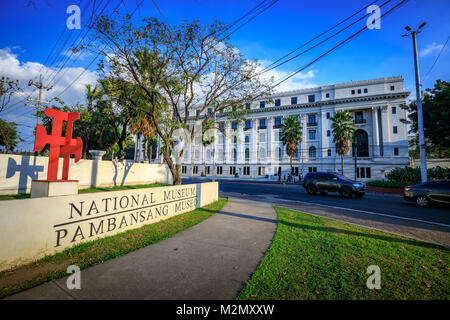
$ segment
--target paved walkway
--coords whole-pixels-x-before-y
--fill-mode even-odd
[[[66,278],[38,286],[10,297],[9,299],[202,299],[234,299],[260,263],[271,243],[275,233],[277,224],[276,212],[269,203],[233,198],[229,198],[227,205],[219,212],[203,222],[168,239],[88,269],[81,271],[81,290],[68,290],[66,286]]]

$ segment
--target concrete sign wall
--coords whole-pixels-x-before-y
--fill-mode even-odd
[[[218,200],[218,182],[212,182],[186,185],[84,194],[43,198],[1,201],[0,206],[0,271],[30,262],[81,243],[112,235],[153,223],[184,213]]]
[[[132,161],[117,162],[109,161],[105,161],[81,160],[75,164],[71,158],[69,173],[69,180],[79,180],[79,188],[85,188],[97,186],[104,187],[119,185],[163,183],[172,184],[172,177],[170,171],[166,165],[162,164],[158,164],[136,163]],[[23,156],[19,155],[0,154],[0,194],[6,194],[29,193],[32,180],[45,180],[47,176],[48,157]],[[61,178],[63,158],[60,158],[58,177]]]

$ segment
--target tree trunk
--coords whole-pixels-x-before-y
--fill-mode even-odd
[[[136,140],[135,160],[138,164],[140,161],[140,134],[137,134],[136,136],[137,142]]]
[[[344,177],[344,155],[341,155],[341,164],[342,174]]]
[[[148,140],[144,139],[143,140],[144,147],[143,150],[143,159],[145,163],[146,159],[148,159]]]
[[[152,147],[154,146],[150,145],[149,159],[149,163],[153,162],[152,161],[152,157],[153,149]]]
[[[294,172],[293,171],[292,159],[292,155],[290,158],[290,163],[291,173],[292,177]]]

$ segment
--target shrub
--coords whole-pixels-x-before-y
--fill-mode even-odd
[[[421,182],[421,175],[419,167],[415,168],[407,167],[402,168],[398,168],[392,169],[389,173],[385,174],[388,181],[402,183],[406,185],[411,184],[417,184]],[[437,166],[438,167],[431,168],[427,170],[427,175],[429,180],[446,179],[450,179],[450,168],[444,168]]]

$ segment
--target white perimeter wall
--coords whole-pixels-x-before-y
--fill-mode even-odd
[[[27,199],[1,201],[0,210],[0,271],[18,266],[58,252],[83,242],[90,241],[123,232],[167,219],[213,202],[218,199],[218,182],[205,183],[116,191],[88,193],[74,195]]]
[[[79,181],[79,188],[85,188],[97,186],[104,187],[125,185],[163,183],[172,184],[172,177],[170,171],[165,164],[158,164],[136,163],[132,161],[115,162],[111,161],[105,161],[81,160],[76,163],[71,158],[69,173],[69,179]],[[47,176],[48,157],[0,154],[0,194],[30,193],[31,181],[38,179],[45,180]],[[59,165],[58,179],[61,179],[62,172],[63,158],[60,158]]]

